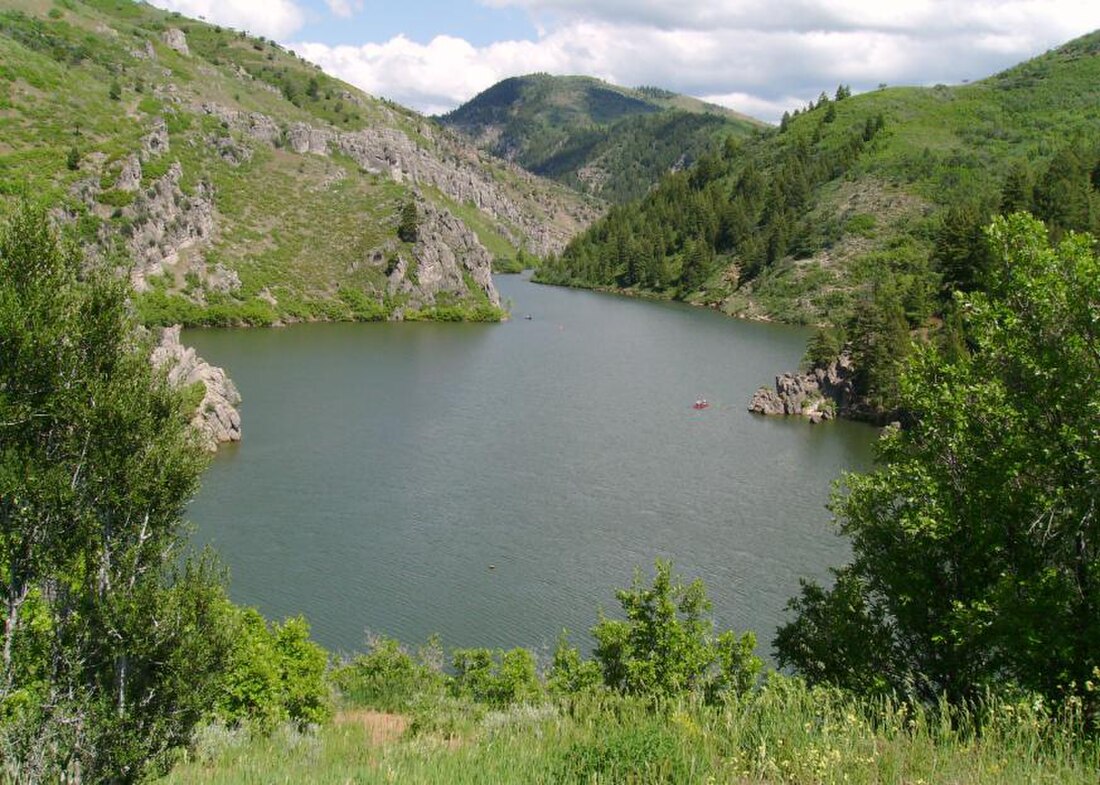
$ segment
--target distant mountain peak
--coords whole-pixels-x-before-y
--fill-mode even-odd
[[[468,137],[483,150],[512,161],[538,175],[553,178],[581,192],[614,201],[624,201],[644,194],[664,173],[690,163],[729,137],[746,137],[767,124],[720,106],[654,86],[622,87],[590,76],[536,73],[504,79],[439,119],[442,124]]]

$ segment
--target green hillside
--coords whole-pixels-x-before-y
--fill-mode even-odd
[[[94,255],[113,255],[134,281],[139,311],[149,323],[267,323],[308,319],[445,318],[497,318],[497,297],[488,274],[492,256],[507,260],[521,249],[541,255],[557,248],[598,213],[596,205],[482,153],[415,113],[364,94],[269,41],[122,0],[16,0],[0,13],[0,193],[7,203],[25,193],[53,207],[55,217]]]
[[[997,212],[1025,209],[1045,220],[1056,237],[1066,230],[1096,231],[1100,213],[1100,31],[978,83],[958,87],[890,88],[852,97],[844,87],[788,117],[773,132],[739,143],[732,140],[687,171],[670,174],[646,198],[614,209],[541,269],[537,280],[550,283],[626,290],[710,305],[733,315],[831,327],[815,348],[820,360],[846,340],[853,340],[866,394],[878,386],[885,407],[893,371],[873,371],[873,364],[893,365],[907,345],[907,335],[932,333],[952,342],[962,340],[953,327],[951,292],[975,287],[985,265],[982,229]]]
[[[642,196],[667,171],[688,165],[727,136],[742,138],[766,126],[761,122],[721,107],[655,87],[624,88],[589,77],[536,74],[505,79],[439,119],[446,126],[471,137],[483,150],[515,162],[532,173],[556,180],[578,190],[616,203]]]

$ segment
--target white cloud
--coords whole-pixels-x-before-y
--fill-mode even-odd
[[[285,39],[301,29],[306,19],[305,12],[292,0],[151,0],[153,5],[169,10],[176,11],[191,17],[200,17],[212,23],[228,26],[275,39]]]
[[[892,84],[954,83],[986,76],[1100,26],[1100,3],[1090,0],[778,0],[764,4],[744,0],[480,0],[485,6],[528,10],[539,32],[533,40],[506,40],[479,46],[451,35],[438,35],[424,44],[403,35],[355,46],[334,46],[317,42],[290,44],[296,51],[336,75],[373,93],[430,113],[446,111],[505,77],[539,71],[561,74],[589,74],[623,85],[651,84],[711,99],[770,121],[844,82],[857,91],[871,89],[881,82]],[[286,40],[306,21],[303,11],[291,0],[156,0],[169,7]],[[324,0],[335,15],[347,17],[363,6],[362,0]]]
[[[766,4],[753,0],[680,0],[674,3],[663,0],[480,0],[485,6],[522,8],[541,18],[555,20],[600,20],[620,24],[638,24],[666,29],[692,29],[708,31],[717,29],[778,30],[799,32],[849,30],[896,31],[915,36],[937,36],[946,31],[992,27],[1007,31],[1020,29],[1022,23],[1047,30],[1060,29],[1070,35],[1100,26],[1100,10],[1094,0],[874,0],[772,0]]]
[[[364,6],[363,0],[325,0],[326,5],[335,16],[343,18],[351,18],[355,13],[363,10]]]
[[[315,43],[291,44],[293,50],[335,75],[373,94],[389,98],[427,113],[436,113],[448,110],[508,75],[538,71],[560,72],[571,58],[557,46],[546,42],[509,41],[478,48],[461,39],[449,36],[437,36],[427,44],[416,43],[403,36],[397,36],[381,44],[368,43],[361,46],[331,46]]]

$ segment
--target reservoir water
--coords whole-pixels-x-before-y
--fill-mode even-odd
[[[813,426],[800,419],[764,418],[745,411],[752,391],[798,363],[808,333],[802,329],[733,320],[706,310],[532,284],[521,277],[503,276],[496,280],[515,317],[504,324],[315,324],[276,329],[187,331],[185,341],[211,362],[225,367],[242,392],[243,443],[218,453],[189,512],[201,543],[212,543],[232,572],[232,597],[274,618],[305,613],[319,642],[340,652],[363,648],[366,629],[416,644],[439,632],[445,645],[549,648],[564,626],[583,647],[600,607],[617,612],[613,589],[629,585],[635,566],[651,573],[654,557],[672,558],[677,573],[705,580],[719,626],[756,630],[764,654],[801,576],[825,577],[827,567],[845,562],[848,548],[830,529],[826,504],[831,483],[843,470],[869,467],[874,429],[845,421]],[[697,397],[708,398],[710,409],[693,410]]]

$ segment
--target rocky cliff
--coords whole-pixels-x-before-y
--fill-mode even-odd
[[[198,404],[191,421],[207,449],[215,450],[219,444],[241,440],[241,420],[238,408],[241,402],[241,398],[235,386],[222,368],[213,366],[197,355],[194,349],[182,345],[180,341],[181,326],[175,325],[161,330],[158,343],[154,349],[151,360],[155,367],[167,369],[169,382],[178,387],[186,389],[197,389],[201,384],[201,399],[197,394]]]
[[[48,7],[32,0],[13,0],[0,14],[0,53],[9,87],[0,91],[0,195],[27,192],[47,195],[56,205],[52,215],[93,254],[118,262],[133,281],[137,311],[146,324],[268,324],[313,320],[403,318],[415,310],[420,318],[501,318],[490,274],[492,261],[555,252],[600,213],[600,204],[483,153],[426,117],[360,92],[271,41],[166,12],[147,4],[82,3]],[[424,230],[413,240],[399,232],[402,212],[412,201],[420,206]]]
[[[193,108],[214,117],[249,140],[274,147],[282,145],[300,155],[341,155],[352,159],[366,174],[387,176],[396,182],[434,187],[459,204],[467,204],[500,223],[500,230],[512,244],[540,256],[560,252],[571,237],[594,220],[601,211],[597,202],[579,200],[571,202],[563,211],[552,195],[538,192],[546,187],[535,177],[519,167],[500,160],[491,165],[507,171],[508,178],[495,177],[485,157],[434,124],[423,120],[416,125],[416,140],[394,126],[347,132],[299,121],[281,129],[274,119],[261,113],[238,111],[214,102],[204,102]],[[528,198],[516,199],[516,190],[526,193]],[[391,121],[398,121],[391,111]]]
[[[761,386],[753,396],[748,407],[751,412],[767,415],[798,415],[808,418],[811,423],[818,423],[838,416],[847,417],[858,416],[862,411],[854,386],[855,369],[849,352],[844,352],[826,367],[814,368],[804,373],[784,373],[776,376],[774,389]]]
[[[398,319],[409,309],[415,310],[441,305],[473,289],[480,289],[489,304],[496,308],[500,306],[499,295],[492,281],[492,257],[472,232],[450,212],[422,199],[417,204],[418,219],[417,238],[411,254],[398,254],[388,276],[388,295],[402,295],[406,305],[395,315]]]

